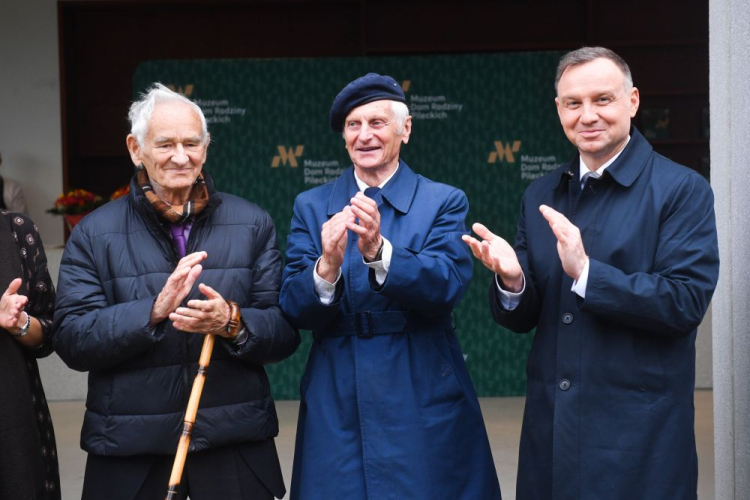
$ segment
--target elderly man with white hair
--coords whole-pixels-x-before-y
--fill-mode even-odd
[[[279,428],[264,364],[282,360],[296,350],[300,336],[279,311],[278,296],[282,264],[272,220],[264,210],[249,201],[215,190],[210,176],[203,169],[210,140],[204,115],[195,103],[157,83],[131,106],[129,117],[132,127],[126,143],[136,170],[128,194],[89,214],[72,232],[61,262],[55,321],[58,332],[56,347],[61,358],[73,369],[89,372],[89,389],[80,444],[88,452],[83,499],[150,499],[164,497],[204,334],[216,334],[217,340],[200,404],[178,497],[196,500],[281,498],[285,492],[274,441]]]

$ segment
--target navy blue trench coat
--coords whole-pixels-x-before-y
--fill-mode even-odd
[[[351,167],[339,179],[301,194],[295,202],[280,300],[281,306],[296,326],[313,331],[314,340],[301,384],[301,400],[291,492],[291,499],[446,499],[500,499],[500,490],[478,401],[452,326],[451,313],[468,286],[472,272],[471,256],[460,236],[466,233],[464,221],[469,205],[462,191],[415,174],[401,161],[398,171],[376,198],[379,203],[382,233],[393,245],[393,256],[385,283],[379,287],[357,249],[356,234],[350,232],[341,278],[332,304],[323,306],[314,290],[313,268],[322,251],[320,239],[321,225],[346,206],[358,190]]]
[[[515,247],[525,274],[526,286],[520,305],[512,312],[502,309],[494,282],[490,286],[490,302],[496,322],[521,333],[537,328],[527,365],[527,397],[521,439],[517,488],[517,500],[606,499],[640,500],[695,499],[698,469],[694,432],[695,337],[717,282],[719,264],[712,190],[702,176],[657,154],[634,127],[629,145],[598,181],[589,181],[581,192],[578,176],[578,159],[531,184],[523,197]],[[590,266],[585,300],[571,291],[572,279],[563,273],[553,233],[538,209],[543,203],[566,215],[581,231]]]

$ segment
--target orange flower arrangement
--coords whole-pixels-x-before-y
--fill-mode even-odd
[[[129,184],[127,184],[123,186],[114,191],[110,197],[110,201],[112,201],[116,199],[126,195],[129,194]]]
[[[103,200],[100,196],[83,189],[76,189],[60,195],[55,202],[53,208],[47,210],[49,213],[61,215],[84,214],[89,212],[97,208],[103,204]]]

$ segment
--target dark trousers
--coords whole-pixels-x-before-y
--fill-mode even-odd
[[[270,440],[258,443],[245,443],[188,454],[178,492],[178,499],[205,500],[268,500],[284,497],[285,489],[274,442]],[[145,455],[126,457],[106,457],[89,454],[87,459],[83,489],[82,500],[160,500],[166,497],[174,455]]]

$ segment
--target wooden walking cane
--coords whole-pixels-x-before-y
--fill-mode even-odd
[[[207,370],[211,357],[215,339],[215,334],[207,334],[204,339],[199,360],[199,369],[193,384],[187,408],[185,414],[183,427],[171,473],[166,500],[174,500],[177,494],[177,490],[180,483],[191,437],[193,425],[194,425],[198,407],[204,384]]]
[[[209,334],[205,336],[200,355],[198,372],[194,381],[185,414],[183,428],[170,477],[166,500],[174,500],[177,494],[177,490],[180,483],[191,437],[193,425],[194,425],[207,371],[210,361],[215,340],[215,334]],[[241,317],[241,312],[239,304],[233,301],[227,301],[230,310],[227,331],[231,337],[236,337],[240,331]]]

